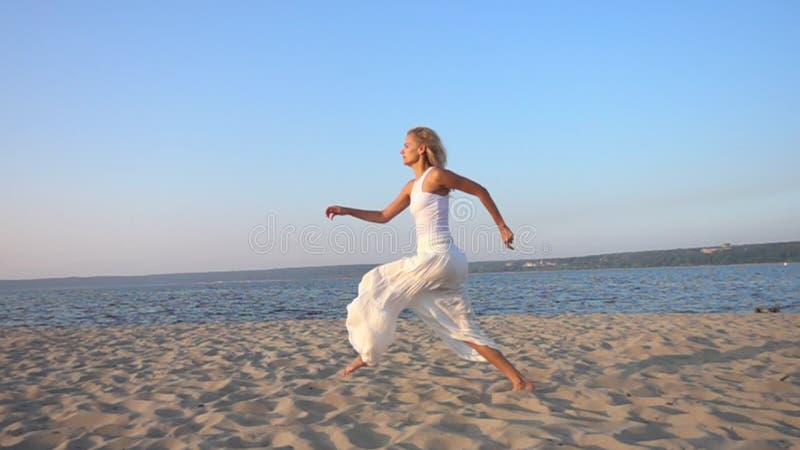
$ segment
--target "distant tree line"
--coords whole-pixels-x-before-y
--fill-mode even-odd
[[[798,262],[800,258],[800,241],[783,243],[732,245],[723,245],[716,247],[634,252],[578,257],[545,259],[532,259],[509,261],[470,262],[470,272],[495,272],[512,271],[590,269],[636,268],[653,267],[744,264]]]

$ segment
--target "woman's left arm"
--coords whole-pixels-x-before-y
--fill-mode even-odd
[[[503,242],[509,249],[513,249],[512,245],[513,241],[513,233],[505,222],[494,201],[486,188],[479,184],[467,178],[448,170],[440,168],[431,172],[430,177],[435,184],[448,189],[455,189],[478,197],[497,225],[500,231]]]

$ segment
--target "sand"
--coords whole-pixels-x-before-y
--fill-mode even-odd
[[[355,355],[347,342],[343,320],[290,321],[224,324],[182,324],[146,327],[0,328],[0,447],[28,449],[151,448],[388,448],[409,449],[448,448],[696,448],[723,449],[800,448],[800,314],[770,314],[499,316],[479,318],[481,325],[499,342],[507,356],[536,383],[536,393],[509,392],[510,383],[489,365],[458,360],[419,320],[400,320],[397,340],[378,367],[363,369],[343,380],[338,373]]]

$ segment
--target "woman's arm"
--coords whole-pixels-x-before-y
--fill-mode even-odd
[[[340,206],[338,205],[330,206],[326,209],[325,213],[328,218],[332,220],[336,215],[349,215],[366,221],[378,223],[384,223],[388,222],[405,209],[410,203],[410,196],[411,188],[414,180],[410,180],[403,188],[397,198],[393,201],[382,211],[370,210],[364,210]]]
[[[478,197],[481,202],[487,210],[498,227],[500,231],[503,242],[509,249],[513,249],[512,245],[513,241],[513,233],[505,222],[494,201],[488,191],[481,185],[467,178],[445,169],[438,168],[431,171],[429,178],[437,185],[449,189],[455,189]]]

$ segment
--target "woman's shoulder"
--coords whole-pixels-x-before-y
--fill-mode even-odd
[[[442,176],[445,175],[453,173],[453,172],[449,170],[442,167],[435,166],[431,167],[431,168],[429,176],[437,178]]]
[[[405,194],[410,195],[416,179],[411,179],[407,181],[407,182],[403,187],[401,191],[401,192]]]
[[[448,192],[454,188],[454,182],[459,176],[453,172],[447,169],[439,167],[433,167],[430,172],[428,177],[431,181],[427,184],[429,188],[433,188],[435,190],[447,190]],[[441,193],[439,195],[445,195],[447,194]]]
[[[443,182],[445,182],[459,177],[459,175],[451,170],[440,167],[433,167],[430,172],[429,177],[437,183],[442,183],[447,184]]]

